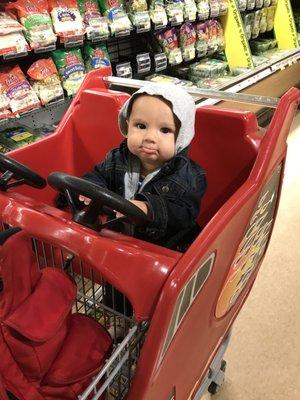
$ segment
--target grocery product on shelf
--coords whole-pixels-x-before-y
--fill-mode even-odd
[[[179,40],[177,32],[178,31],[174,28],[167,28],[157,33],[156,36],[163,50],[167,56],[169,64],[171,65],[175,65],[180,64],[183,60],[181,51],[179,45]]]
[[[88,71],[105,67],[110,66],[110,61],[108,52],[106,46],[102,44],[100,46],[100,44],[92,46],[89,44],[85,44],[84,48],[84,52],[85,66],[87,71]]]
[[[76,0],[48,0],[55,33],[59,36],[61,43],[66,43],[79,40],[83,40],[83,36],[85,33],[82,16],[81,16]]]
[[[4,35],[0,35],[0,56],[8,55],[13,54],[20,54],[24,53],[26,54],[29,50],[29,46],[24,37],[23,33],[21,32],[14,32],[16,33],[12,33]]]
[[[125,35],[129,34],[131,29],[132,29],[132,25],[127,14],[125,10],[124,4],[122,0],[99,0],[100,9],[103,15],[107,16],[109,24],[112,34],[118,36]]]
[[[53,53],[53,59],[58,70],[63,87],[66,91],[68,96],[72,96],[76,94],[84,78],[85,74],[85,69],[81,51],[80,49],[73,49],[71,50],[55,50]]]
[[[56,67],[52,59],[50,58],[48,59],[41,59],[33,63],[29,69],[28,69],[27,73],[31,79],[33,89],[37,94],[40,99],[42,105],[45,105],[52,101],[58,100],[64,97],[63,89],[60,81]]]
[[[181,25],[184,19],[184,5],[182,1],[180,0],[167,0],[165,1],[166,5],[166,11],[168,19],[168,20],[171,24],[172,25]]]
[[[3,36],[12,33],[21,32],[23,28],[21,24],[7,12],[2,11],[4,12],[0,12],[0,36]]]
[[[36,141],[42,137],[36,133],[32,128],[20,125],[15,126],[7,129],[2,130],[0,129],[0,147],[2,146],[6,152],[19,148]]]
[[[186,22],[181,26],[179,31],[180,39],[180,45],[183,58],[184,61],[189,61],[194,59],[196,55],[195,42],[196,44],[196,32],[194,27],[192,23],[188,22]]]
[[[132,23],[136,28],[137,32],[145,32],[150,30],[151,26],[150,16],[148,10],[148,5],[146,0],[131,0],[127,2],[127,7],[129,15],[130,18]]]
[[[2,90],[7,98],[9,99],[9,106],[11,111],[16,115],[20,113],[24,112],[40,107],[40,102],[36,94],[30,85],[25,76],[18,65],[11,67],[5,67],[1,68],[0,73],[0,81],[2,88]]]
[[[164,2],[163,0],[150,0],[149,12],[150,14],[151,21],[153,22],[155,29],[160,29],[166,26],[168,22],[167,14],[166,14]]]
[[[103,39],[109,37],[109,31],[107,18],[101,15],[97,0],[77,0],[78,2],[79,10],[83,19],[84,24],[87,36],[88,39],[92,40]]]
[[[25,35],[32,49],[36,50],[55,44],[56,40],[56,36],[54,34],[51,20],[50,16],[48,12],[48,4],[47,0],[38,0],[34,1],[28,0],[19,0],[15,3],[11,3],[8,8],[14,8],[16,11],[19,19],[23,26],[25,30]]]
[[[183,4],[184,18],[187,21],[193,22],[196,20],[197,14],[197,9],[196,5],[195,0],[184,0]]]

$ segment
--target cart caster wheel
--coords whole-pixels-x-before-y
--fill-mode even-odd
[[[207,390],[208,390],[209,393],[213,395],[219,392],[219,391],[221,387],[221,386],[217,384],[214,382],[212,382],[209,386]]]
[[[7,395],[9,400],[20,400],[18,398],[14,396],[11,392],[7,391],[6,392]]]
[[[221,361],[221,365],[220,370],[224,372],[226,371],[226,368],[227,364],[225,360],[224,359]]]

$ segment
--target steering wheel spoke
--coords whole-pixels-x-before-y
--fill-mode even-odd
[[[147,223],[149,219],[145,213],[139,208],[127,200],[107,189],[99,186],[90,181],[63,173],[59,172],[54,172],[49,175],[48,180],[49,185],[63,193],[65,193],[73,215],[73,220],[78,223],[95,230],[100,230],[105,226],[109,226],[109,220],[102,225],[99,219],[99,215],[104,213],[109,216],[116,211],[122,213],[131,224],[140,225]],[[81,195],[90,199],[91,199],[91,203],[84,209],[79,211],[71,197],[74,195],[79,196]],[[123,219],[118,220],[123,221]]]
[[[46,186],[46,180],[34,171],[30,169],[24,165],[13,159],[3,154],[0,154],[0,169],[3,173],[0,179],[0,190],[5,191],[10,188],[18,186],[24,184],[26,184],[35,188],[41,189]],[[14,177],[14,181],[10,182]]]

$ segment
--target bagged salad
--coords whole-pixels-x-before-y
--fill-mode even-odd
[[[63,43],[67,41],[71,38],[82,38],[85,33],[83,22],[76,0],[48,0],[52,19],[54,27],[55,33],[60,37],[60,41]]]
[[[60,78],[62,82],[63,87],[67,92],[68,96],[72,96],[76,94],[85,76],[85,68],[80,49],[73,49],[71,50],[57,50],[52,53],[54,61],[59,73]]]
[[[89,71],[106,67],[111,67],[109,55],[107,49],[105,45],[100,45],[92,46],[88,44],[85,44],[84,50],[84,54],[86,70]]]
[[[56,67],[52,59],[50,58],[48,59],[41,59],[33,63],[27,72],[28,75],[31,79],[32,86],[34,90],[37,94],[43,106],[52,101],[63,97],[64,94]]]
[[[2,90],[9,101],[9,105],[12,112],[16,115],[23,112],[40,107],[40,102],[36,94],[33,90],[29,83],[26,79],[25,76],[18,65],[15,66],[2,68],[0,71],[0,85],[2,86]]]
[[[5,35],[0,35],[0,55],[15,54],[28,52],[30,49],[28,44],[26,41],[22,32],[15,32]]]
[[[100,9],[103,15],[107,16],[110,27],[112,34],[119,35],[125,34],[129,34],[131,29],[132,29],[132,25],[126,12],[125,11],[123,0],[99,0]]]
[[[165,9],[165,5],[163,0],[150,0],[149,12],[150,16],[151,19],[156,28],[161,28],[165,27],[168,23],[168,20],[167,15]]]
[[[196,54],[195,46],[196,42],[196,32],[192,23],[188,22],[186,22],[181,26],[179,31],[180,37],[180,45],[183,58],[184,61],[189,61],[195,58]]]
[[[184,0],[184,19],[192,22],[196,20],[197,10],[195,0]]]
[[[25,35],[32,49],[37,49],[45,47],[52,45],[56,43],[56,37],[54,33],[50,16],[48,12],[48,4],[47,0],[38,0],[34,1],[30,0],[19,0],[16,2],[11,4],[8,8],[13,8],[17,10],[18,17],[21,23],[25,29]]]
[[[148,9],[148,5],[146,0],[131,0],[127,2],[129,15],[133,25],[137,28],[137,32],[145,31],[149,31],[151,27],[150,15],[149,14]]]
[[[86,31],[88,39],[107,38],[109,35],[109,31],[107,18],[101,15],[97,0],[78,0],[78,4],[80,13],[83,19],[83,21]]]
[[[6,93],[4,90],[4,84],[3,86],[0,82],[0,120],[2,119],[6,119],[12,116],[11,112],[9,108],[9,99],[6,94]]]
[[[160,44],[168,59],[170,65],[175,65],[180,64],[183,60],[181,51],[179,47],[179,40],[177,32],[175,28],[168,28],[164,30],[159,32],[156,36]]]
[[[184,18],[184,3],[180,0],[166,0],[166,10],[169,22],[173,25],[178,25],[182,23]]]

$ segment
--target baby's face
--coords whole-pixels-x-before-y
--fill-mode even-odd
[[[141,161],[144,173],[149,173],[151,172],[173,157],[175,153],[175,145],[177,129],[173,113],[171,107],[157,97],[146,95],[141,95],[133,102],[132,109],[128,122],[128,147],[131,153],[135,154]]]

